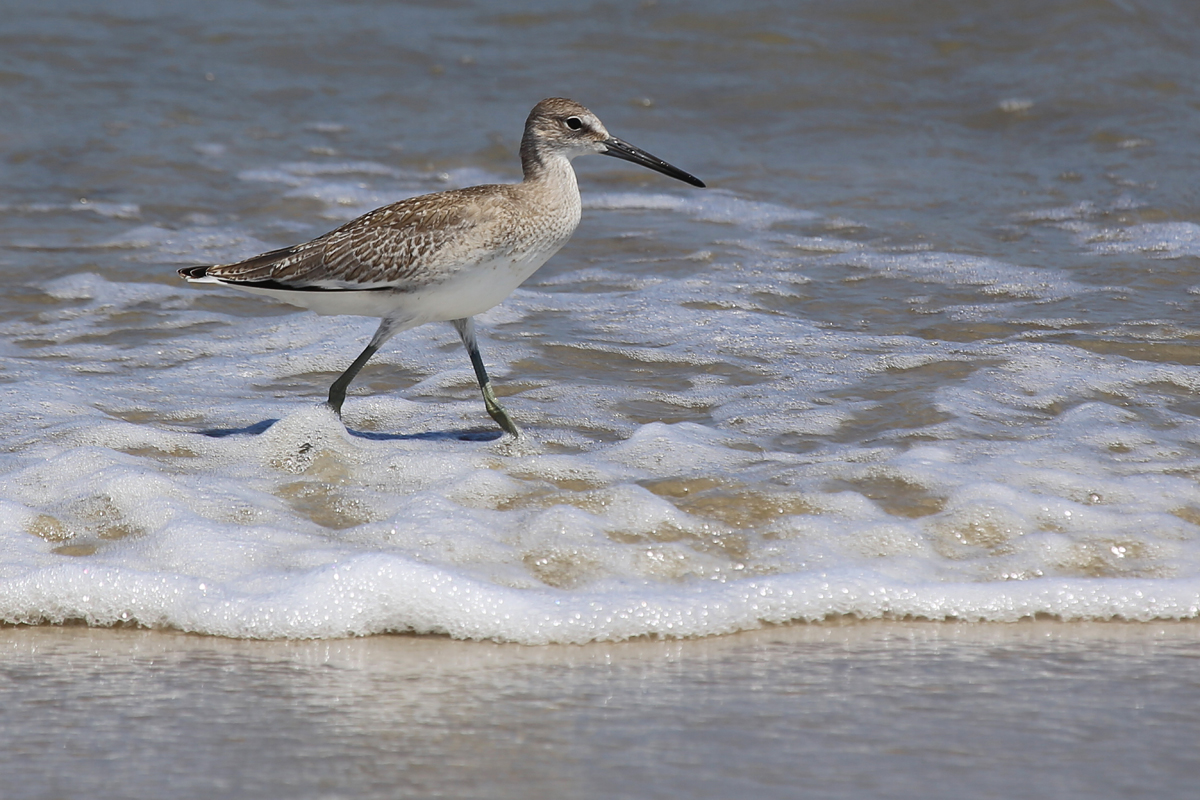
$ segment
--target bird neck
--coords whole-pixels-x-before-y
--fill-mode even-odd
[[[540,140],[532,129],[528,122],[520,146],[520,156],[525,180],[530,180],[536,178],[538,173],[544,169],[547,154],[545,153]]]
[[[532,130],[528,126],[522,138],[520,149],[520,156],[525,180],[537,179],[543,172],[564,169],[571,170],[570,159],[559,149],[549,144]]]
[[[577,195],[578,189],[575,173],[570,159],[560,151],[544,147],[536,138],[526,135],[522,141],[521,154],[524,184],[529,185],[536,184],[549,187],[559,191]]]

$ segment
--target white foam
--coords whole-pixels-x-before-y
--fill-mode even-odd
[[[1200,225],[1188,222],[1173,222],[1169,223],[1144,223],[1121,229],[1107,229],[1095,228],[1081,233],[1087,240],[1093,251],[1100,254],[1129,253],[1133,252],[1149,254],[1157,258],[1172,259],[1188,256],[1200,256]]]
[[[1014,114],[1023,114],[1029,112],[1035,105],[1033,101],[1027,98],[1022,98],[1016,97],[1003,99],[997,104],[997,108],[1005,113]]]
[[[362,175],[381,176],[393,178],[405,178],[406,174],[397,169],[377,162],[367,161],[350,161],[310,162],[306,161],[286,163],[270,169],[248,170],[239,173],[239,178],[248,181],[278,182],[292,184],[303,182],[303,179],[323,176]]]
[[[1094,254],[1106,255],[1136,253],[1163,259],[1171,259],[1200,255],[1200,225],[1190,222],[1160,222],[1129,224],[1105,224],[1102,220],[1104,216],[1135,210],[1144,207],[1145,203],[1129,196],[1123,196],[1104,207],[1090,202],[1084,202],[1071,206],[1039,210],[1018,215],[1021,220],[1033,223],[1048,223],[1068,231],[1079,246]]]
[[[8,214],[59,214],[65,212],[89,212],[105,218],[120,219],[137,219],[141,214],[140,205],[133,203],[117,203],[81,198],[78,202],[70,204],[46,203],[0,204],[0,212]]]
[[[237,174],[242,181],[281,184],[291,187],[284,197],[316,200],[326,206],[323,217],[336,220],[347,220],[393,202],[430,191],[455,187],[497,182],[497,175],[478,169],[467,168],[434,174],[411,172],[370,161],[305,161],[282,164],[276,167],[245,170]]]
[[[695,219],[711,222],[736,224],[757,229],[766,228],[781,221],[809,221],[819,218],[816,213],[765,202],[747,200],[719,190],[710,190],[702,194],[677,195],[630,193],[587,193],[584,197],[584,207],[591,209],[624,210],[661,210],[681,212]]]
[[[874,277],[907,279],[922,283],[977,287],[985,297],[998,295],[1045,300],[1053,300],[1101,290],[1081,284],[1050,270],[1009,265],[993,259],[955,254],[932,252],[895,253],[885,254],[859,251],[850,255],[830,256],[831,262],[852,267]]]
[[[808,213],[716,194],[716,199],[629,194],[600,196],[593,213],[643,209],[722,226],[693,225],[678,258],[627,253],[536,281],[481,318],[485,359],[526,437],[493,439],[469,363],[449,326],[427,326],[403,333],[378,354],[345,403],[345,425],[321,405],[330,380],[362,349],[375,323],[264,308],[261,316],[213,302],[215,295],[174,281],[118,282],[84,273],[44,282],[37,312],[0,322],[0,426],[0,619],[11,622],[133,622],[232,637],[318,637],[413,631],[531,643],[715,634],[771,623],[840,616],[1010,620],[1047,613],[1067,619],[1173,619],[1200,615],[1200,491],[1194,483],[1200,428],[1185,401],[1200,387],[1200,370],[1184,364],[1127,358],[1024,337],[956,341],[883,333],[876,327],[813,322],[802,313],[809,298],[866,282],[911,283],[948,317],[1008,322],[1032,304],[1051,304],[1093,290],[1056,271],[937,251],[893,252],[822,236],[819,243],[772,226]],[[114,256],[159,263],[259,250],[244,233],[199,220],[180,231],[141,225],[98,244]],[[280,196],[297,189],[330,202],[351,173],[386,193],[409,179],[423,192],[437,181],[345,164],[281,169]],[[878,291],[846,301],[846,320],[869,315]],[[1070,333],[1081,323],[1051,309],[1045,326]],[[1172,228],[1182,251],[1190,231]]]
[[[94,247],[109,249],[140,251],[127,257],[132,261],[177,264],[219,263],[270,250],[267,244],[241,230],[215,226],[203,225],[182,230],[170,229],[154,225],[141,225],[97,243]]]
[[[1200,613],[1200,591],[1186,582],[1164,580],[1151,587],[1141,581],[1045,580],[1008,584],[1002,594],[987,584],[910,585],[866,571],[841,570],[666,589],[650,594],[643,591],[559,592],[509,589],[381,554],[363,554],[288,578],[280,575],[251,591],[234,591],[195,577],[147,574],[128,569],[52,566],[0,583],[0,607],[11,622],[83,620],[99,626],[131,621],[231,637],[262,638],[322,638],[404,631],[536,644],[610,641],[648,635],[675,637],[704,636],[792,621],[818,621],[837,616],[942,620],[1015,621],[1050,612],[1066,620],[1118,619],[1144,621],[1193,617]]]
[[[342,123],[327,121],[317,121],[304,124],[304,129],[320,133],[329,134],[338,134],[348,132],[351,128],[347,125]]]

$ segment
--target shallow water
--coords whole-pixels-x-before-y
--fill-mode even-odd
[[[613,641],[645,634],[698,636],[826,617],[956,619],[1174,620],[1200,615],[1200,414],[1194,305],[1200,226],[1194,186],[1198,12],[1188,3],[918,3],[762,4],[733,13],[716,3],[556,6],[217,3],[198,10],[131,2],[54,4],[11,14],[0,38],[7,115],[1,124],[0,259],[12,288],[1,298],[0,618],[12,622],[126,622],[235,637],[331,637],[402,630],[525,643]],[[555,93],[589,104],[614,132],[710,182],[703,192],[609,159],[580,159],[586,218],[572,243],[507,301],[480,318],[485,360],[527,438],[499,439],[483,412],[468,362],[449,326],[425,326],[394,339],[353,386],[342,425],[320,405],[329,383],[363,347],[371,320],[319,317],[260,299],[182,285],[176,266],[227,260],[305,239],[384,202],[418,192],[519,176],[515,147],[529,106]]]
[[[0,629],[0,720],[7,742],[0,750],[0,793],[8,800],[55,797],[374,798],[410,797],[715,798],[825,798],[1190,797],[1194,792],[1198,655],[1196,623],[1023,623],[1008,625],[889,623],[799,625],[704,639],[532,647],[406,636],[259,642],[148,631],[68,628]]]

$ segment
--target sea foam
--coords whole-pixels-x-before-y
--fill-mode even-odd
[[[233,637],[328,637],[408,631],[529,643],[716,634],[769,624],[845,617],[1008,621],[1046,614],[1067,619],[1180,619],[1200,615],[1200,488],[1195,484],[1200,428],[1187,400],[1200,386],[1200,372],[1189,364],[1095,352],[1037,335],[920,336],[885,315],[904,312],[988,329],[1037,312],[1055,334],[1078,325],[1053,307],[1086,293],[1109,298],[1117,289],[1091,286],[1054,270],[950,253],[879,248],[839,239],[836,228],[807,211],[735,198],[625,193],[591,197],[588,214],[651,214],[638,229],[682,222],[699,240],[664,249],[648,231],[621,257],[584,233],[578,246],[591,263],[550,268],[480,319],[485,356],[506,404],[527,432],[519,441],[499,436],[483,413],[473,373],[450,326],[429,325],[402,334],[374,358],[347,400],[343,422],[321,404],[330,381],[360,351],[375,325],[370,319],[322,317],[175,281],[118,281],[84,272],[39,284],[39,311],[0,323],[4,446],[0,466],[0,621],[131,623]],[[204,219],[175,231],[136,223],[96,247],[137,261],[202,263],[252,254],[262,244],[244,231]],[[344,215],[337,189],[352,174],[366,183],[358,200],[443,184],[434,178],[349,162],[319,169],[295,164],[242,176],[306,194]],[[1128,243],[1168,233],[1185,249],[1189,231],[1129,230]],[[878,296],[900,290],[911,304],[881,311]],[[1042,216],[1078,224],[1085,209]],[[815,303],[841,297],[834,314]]]

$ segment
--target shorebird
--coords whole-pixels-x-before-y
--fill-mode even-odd
[[[584,154],[602,154],[633,162],[697,187],[706,186],[698,178],[609,134],[599,119],[585,107],[569,99],[551,98],[539,102],[528,115],[520,148],[523,176],[521,183],[482,185],[413,197],[379,208],[311,241],[262,254],[236,263],[185,268],[178,273],[190,282],[223,285],[271,297],[322,314],[377,316],[382,321],[368,345],[329,389],[328,404],[340,417],[348,386],[369,359],[395,334],[427,322],[449,321],[457,331],[469,355],[489,415],[506,433],[519,437],[519,428],[496,398],[479,351],[473,317],[500,303],[566,243],[580,223],[581,200],[571,159]]]

